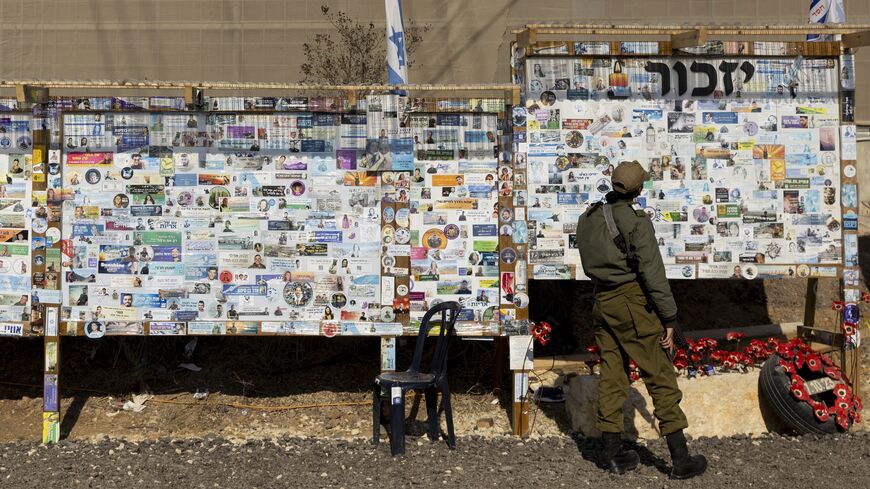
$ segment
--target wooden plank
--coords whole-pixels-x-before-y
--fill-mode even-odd
[[[683,48],[700,46],[706,43],[707,35],[707,28],[700,28],[671,35],[671,49],[681,49]]]
[[[870,46],[870,30],[863,30],[851,33],[843,34],[841,38],[841,43],[843,48],[854,48],[866,46]]]
[[[549,357],[536,357],[535,360],[541,369],[549,369],[566,371],[587,372],[586,362],[594,360],[596,355],[589,353],[574,353],[576,354],[560,355]]]
[[[596,34],[603,35],[608,34],[621,35],[625,34],[638,35],[669,35],[684,32],[688,29],[707,29],[712,35],[748,35],[771,36],[790,36],[810,34],[846,34],[870,29],[870,24],[800,24],[784,25],[780,24],[743,26],[688,25],[684,24],[659,25],[653,26],[636,24],[552,23],[529,23],[523,29],[537,29],[539,34]]]
[[[808,343],[819,343],[834,347],[839,348],[844,344],[845,336],[842,332],[824,330],[800,325],[797,328],[797,337]]]

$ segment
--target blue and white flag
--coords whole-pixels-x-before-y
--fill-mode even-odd
[[[401,0],[385,0],[386,19],[387,53],[387,61],[388,83],[392,85],[403,84],[407,84],[407,58],[405,44]]]
[[[808,16],[809,23],[826,24],[840,24],[845,23],[845,12],[843,0],[811,0],[811,3]],[[811,34],[807,36],[807,41],[829,41],[833,40],[833,35]]]

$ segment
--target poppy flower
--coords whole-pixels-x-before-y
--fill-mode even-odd
[[[822,365],[820,360],[817,354],[811,354],[806,356],[806,364],[809,369],[813,372],[817,372],[821,370]]]
[[[712,351],[718,347],[718,342],[715,340],[711,338],[704,338],[705,343],[707,349]]]
[[[860,398],[861,397],[855,396],[852,401],[853,407],[856,411],[860,411],[863,410],[863,404]]]
[[[862,422],[861,421],[861,415],[859,411],[854,411],[852,415],[853,421],[853,422],[858,423]]]
[[[841,301],[832,301],[832,305],[831,306],[832,310],[838,311],[842,311],[845,307],[845,302]]]
[[[851,407],[851,403],[844,399],[838,399],[835,404],[836,408],[842,410],[844,411],[842,412],[847,412]]]
[[[834,393],[838,399],[846,399],[850,398],[852,393],[850,388],[846,384],[842,383],[839,383],[834,386]]]
[[[826,406],[822,402],[818,402],[813,404],[814,414],[819,422],[823,423],[828,421],[829,417],[829,412]]]
[[[729,341],[739,341],[746,338],[746,334],[741,332],[730,332],[726,334],[726,340]]]
[[[792,362],[787,361],[781,359],[778,364],[781,367],[789,374],[792,375],[796,374],[796,369]]]
[[[791,350],[788,345],[784,344],[778,344],[776,347],[776,352],[780,357],[788,359],[792,358],[793,354]]]
[[[849,420],[847,415],[840,415],[838,414],[836,418],[836,423],[840,428],[844,430],[848,430],[849,428]]]
[[[803,368],[805,361],[805,356],[801,353],[797,353],[794,357],[794,361],[795,365],[798,369]]]
[[[688,364],[685,360],[681,359],[675,359],[673,363],[676,368],[680,370],[681,370],[685,369],[688,365]]]
[[[835,367],[831,366],[824,366],[823,368],[823,372],[830,378],[834,380],[840,380],[841,376],[839,371],[840,370]]]
[[[845,335],[850,336],[855,334],[856,330],[855,326],[854,325],[850,323],[844,322],[842,325],[842,329]]]
[[[640,380],[640,377],[637,371],[631,371],[629,375],[630,381],[633,382]]]
[[[540,344],[545,346],[550,340],[550,332],[552,331],[552,327],[546,322],[543,321],[538,323],[532,323],[531,333],[535,340],[539,342]]]
[[[826,355],[824,354],[820,354],[820,356],[822,363],[828,366],[832,366],[835,365],[832,359]]]
[[[869,293],[865,291],[861,291],[861,300],[866,303],[870,303],[870,293]]]
[[[791,394],[799,401],[807,401],[810,397],[803,383],[793,383],[790,389]]]
[[[787,343],[787,344],[796,351],[802,351],[804,352],[811,351],[811,349],[802,339],[798,338],[794,338]]]

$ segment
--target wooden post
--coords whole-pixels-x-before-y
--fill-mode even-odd
[[[48,211],[50,204],[47,200],[47,191],[50,172],[48,167],[50,160],[49,155],[50,133],[45,122],[45,105],[48,101],[48,90],[43,87],[20,86],[17,92],[20,104],[32,110],[31,126],[33,145],[31,159],[32,174],[31,179],[33,198],[38,204],[34,212],[31,234],[45,239],[45,245],[38,250],[33,250],[31,265],[33,284],[30,313],[31,329],[41,328],[44,336],[43,387],[43,409],[42,440],[43,444],[56,444],[60,437],[60,406],[59,383],[60,344],[58,306],[58,280],[48,280],[46,268],[46,250],[50,248],[59,249],[60,220],[51,221],[56,214]],[[51,290],[52,294],[37,294],[42,290]]]
[[[807,281],[807,285],[805,297],[805,303],[803,325],[810,328],[814,327],[815,321],[815,311],[817,299],[818,279],[817,277],[810,277]]]
[[[500,295],[500,313],[505,321],[513,322],[508,334],[515,335],[528,327],[529,320],[528,275],[528,246],[523,239],[514,243],[514,237],[526,229],[527,210],[525,201],[517,201],[515,197],[517,190],[526,190],[526,160],[518,161],[516,152],[512,151],[513,141],[513,124],[509,122],[499,140],[499,166],[510,168],[511,182],[511,191],[509,195],[504,195],[499,191],[498,204]],[[512,373],[511,377],[512,407],[512,431],[514,435],[522,437],[528,435],[529,421],[528,371],[533,368],[531,354],[525,356],[525,346],[521,351],[522,359],[516,358],[520,350],[514,342],[516,338],[522,338],[526,345],[531,346],[531,336],[509,336],[509,362]],[[504,116],[507,121],[511,121],[511,116],[514,106],[522,106],[520,87],[515,87],[511,92],[509,99],[505,101]],[[533,44],[537,32],[531,31]],[[500,232],[503,227],[509,229],[508,233]]]
[[[528,395],[529,377],[527,371],[517,370],[512,370],[512,413],[511,417],[512,425],[512,432],[515,436],[524,437],[529,433],[529,420],[530,404],[531,400]]]
[[[58,443],[60,436],[60,405],[59,384],[60,338],[58,328],[57,307],[47,307],[45,311],[45,322],[46,326],[44,340],[44,347],[43,418],[42,443],[47,445]]]
[[[500,392],[503,386],[504,376],[504,372],[506,368],[505,362],[508,354],[507,347],[507,337],[497,337],[494,341],[495,353],[495,362],[493,376],[493,386],[494,392]]]
[[[842,221],[843,260],[844,268],[849,274],[843,273],[839,287],[840,295],[839,300],[846,302],[845,309],[840,316],[843,321],[844,331],[849,324],[857,330],[854,334],[845,336],[841,351],[845,371],[850,380],[853,391],[858,394],[860,387],[860,351],[857,346],[861,320],[859,311],[860,289],[855,277],[861,273],[858,264],[858,232],[859,198],[857,148],[857,130],[854,119],[855,81],[855,62],[851,47],[870,44],[870,32],[864,31],[844,35],[840,57],[840,129],[839,133],[841,189],[843,197],[840,201]],[[847,194],[853,194],[852,198],[846,203]]]

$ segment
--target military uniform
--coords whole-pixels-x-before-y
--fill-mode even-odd
[[[679,405],[682,397],[671,360],[660,344],[666,328],[676,328],[677,308],[667,280],[651,220],[643,211],[634,209],[631,203],[641,190],[648,175],[637,161],[621,163],[614,171],[611,179],[614,190],[606,196],[607,203],[594,204],[579,218],[576,235],[583,271],[593,280],[594,288],[593,324],[601,360],[600,373],[598,427],[604,434],[605,458],[610,470],[620,474],[637,466],[637,456],[632,450],[621,450],[618,437],[624,430],[623,405],[629,390],[628,360],[634,360],[653,402],[660,432],[667,437],[674,463],[673,478],[688,478],[704,473],[707,461],[701,456],[689,456],[683,431],[687,426],[687,420]]]
[[[679,406],[681,395],[672,363],[659,343],[664,330],[662,322],[676,321],[677,309],[668,284],[651,222],[643,211],[633,209],[628,200],[620,200],[611,204],[614,220],[629,247],[633,247],[638,262],[637,273],[630,268],[626,256],[613,244],[605,221],[604,210],[599,206],[588,211],[579,220],[577,234],[583,269],[595,284],[595,302],[593,308],[593,324],[601,358],[600,401],[598,427],[602,432],[622,432],[624,428],[622,407],[629,391],[629,379],[627,374],[628,358],[634,360],[653,400],[661,432],[665,435],[687,427],[686,418]],[[649,303],[647,292],[653,303]]]

